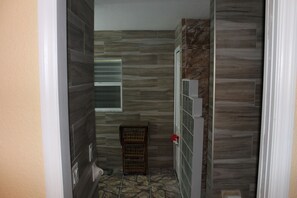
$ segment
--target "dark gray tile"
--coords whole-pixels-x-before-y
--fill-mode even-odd
[[[77,122],[81,119],[88,115],[90,112],[94,111],[93,96],[93,84],[85,84],[87,85],[73,87],[69,88],[69,109],[70,113],[69,117],[70,125],[71,125]]]
[[[90,24],[88,25],[93,26],[94,22],[94,4],[90,4],[88,3],[84,0],[72,0],[71,3],[71,11],[80,18],[85,22],[83,23]]]
[[[88,147],[91,143],[95,146],[95,127],[93,95],[94,90],[93,87],[93,64],[94,60],[93,55],[93,13],[94,8],[93,0],[67,0],[67,21],[68,27],[67,31],[68,45],[68,76],[69,118],[71,157],[72,165],[77,162],[79,169],[79,181],[73,190],[73,194],[75,198],[86,197],[93,197],[98,195],[98,190],[95,190],[97,193],[93,194],[94,188],[98,188],[92,180],[92,174],[91,163],[88,158],[89,149]]]
[[[84,45],[85,49],[85,54],[90,54],[88,55],[94,56],[94,35],[93,26],[87,25],[85,27],[85,32],[84,36],[85,46]],[[91,58],[94,59],[94,57]]]
[[[83,30],[76,27],[71,23],[68,23],[68,47],[74,50],[82,52],[84,51],[84,32]]]

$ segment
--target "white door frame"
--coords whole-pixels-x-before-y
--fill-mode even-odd
[[[38,0],[38,19],[39,41],[39,54],[40,76],[41,108],[42,131],[43,141],[43,150],[45,169],[46,198],[69,198],[73,197],[72,193],[71,164],[70,157],[69,134],[68,111],[68,96],[67,67],[67,32],[66,27],[67,17],[66,13],[67,9],[66,4],[66,0]]]
[[[181,107],[177,108],[177,105],[180,105],[181,100],[181,96],[180,98],[179,96],[179,102],[176,97],[177,93],[180,96],[181,92],[180,85],[181,87],[181,84],[177,85],[177,75],[179,76],[179,80],[180,82],[182,77],[181,68],[181,62],[178,64],[177,60],[178,60],[177,54],[178,52],[180,57],[179,61],[181,61],[181,50],[180,46],[179,46],[175,49],[174,54],[174,131],[175,135],[177,131],[176,128],[176,114],[179,110],[179,120],[181,120],[180,108]],[[180,141],[178,146],[174,144],[174,167],[176,171],[178,178],[180,177],[180,162],[179,164],[180,158]],[[179,132],[181,132],[181,126],[179,126]],[[179,86],[179,90],[175,88]],[[181,125],[181,122],[178,124]],[[181,135],[179,134],[178,134],[179,136]]]
[[[297,62],[297,0],[266,0],[265,58],[264,69],[263,101],[262,116],[262,123],[260,149],[259,164],[258,185],[257,198],[287,198],[289,194],[292,147],[293,130],[294,126],[295,99]]]

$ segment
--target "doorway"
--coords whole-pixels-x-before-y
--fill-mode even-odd
[[[49,8],[54,8],[54,6],[52,7],[49,6]],[[51,13],[55,13],[57,12],[53,12]],[[49,168],[52,169],[52,168],[53,167]],[[51,170],[48,171],[51,172]],[[51,80],[50,82],[52,82]],[[50,50],[49,49],[49,51],[50,51]],[[55,190],[56,190],[56,189],[55,188]]]

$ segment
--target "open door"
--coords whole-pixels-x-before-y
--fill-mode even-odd
[[[181,126],[180,128],[181,120],[180,114],[181,96],[180,98],[181,92],[181,52],[180,47],[177,47],[175,50],[175,54],[174,61],[175,59],[174,70],[174,133],[179,136],[180,136],[181,132]],[[176,171],[178,178],[180,178],[180,144],[174,144],[174,167]]]

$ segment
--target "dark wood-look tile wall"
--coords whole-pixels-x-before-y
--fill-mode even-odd
[[[173,164],[173,147],[170,141],[170,137],[173,132],[173,81],[174,75],[173,71],[174,59],[174,31],[95,31],[95,37],[94,41],[95,49],[95,58],[121,58],[123,66],[123,112],[113,113],[109,112],[101,113],[96,111],[96,130],[98,161],[102,168],[112,168],[116,170],[121,170],[122,166],[121,147],[119,139],[119,126],[122,122],[131,121],[146,121],[150,122],[149,129],[148,160],[149,168],[172,168]]]
[[[95,150],[96,139],[95,132],[94,94],[94,68],[93,64],[94,56],[93,38],[94,30],[93,24],[94,8],[94,0],[68,0],[67,4],[68,6],[67,14],[68,20],[67,28],[68,44],[68,75],[69,97],[69,114],[70,140],[72,165],[74,165],[77,161],[79,170],[79,183],[74,187],[73,192],[75,198],[89,197],[93,197],[93,193],[98,192],[96,183],[92,181],[92,177],[91,162],[89,162],[89,144],[93,143],[94,149]],[[96,161],[95,157],[92,162]]]
[[[209,103],[208,128],[208,141],[207,162],[207,167],[206,188],[206,197],[210,197],[212,196],[213,172],[213,123],[214,101],[214,84],[215,80],[214,71],[215,73],[214,66],[214,56],[215,52],[214,50],[215,36],[214,38],[215,32],[215,28],[214,30],[216,20],[215,17],[215,11],[214,13],[215,7],[214,0],[211,0],[210,5],[210,63],[209,84]]]
[[[206,187],[207,161],[208,130],[209,98],[209,85],[210,51],[210,20],[188,19],[182,19],[176,30],[176,47],[180,46],[182,53],[182,78],[195,79],[199,81],[199,97],[203,99],[203,117],[205,118],[204,125],[203,156],[202,185],[201,187],[202,197],[205,197]]]
[[[260,130],[261,120],[261,109],[263,65],[264,15],[264,0],[241,1],[217,0],[211,0],[211,26],[214,33],[211,37],[211,63],[210,110],[210,120],[209,151],[209,158],[208,185],[207,192],[209,197],[217,198],[221,196],[221,190],[240,190],[243,197],[247,197],[251,198],[256,197],[257,175]]]

